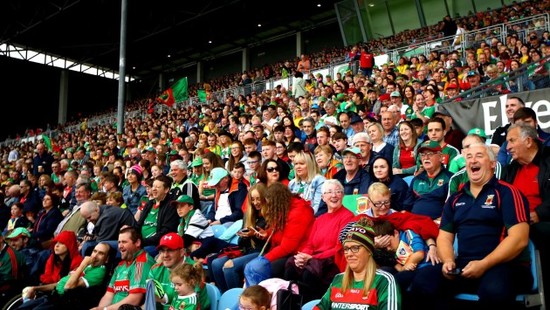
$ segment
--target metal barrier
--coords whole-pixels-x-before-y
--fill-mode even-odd
[[[488,81],[474,88],[470,89],[442,102],[442,104],[469,99],[480,98],[504,94],[507,93],[515,93],[532,90],[546,88],[550,87],[550,71],[545,68],[550,62],[550,56],[548,56],[534,63],[529,63],[524,65],[513,71],[499,75],[497,78]],[[542,74],[536,74],[541,69]],[[504,86],[507,90],[503,90]]]

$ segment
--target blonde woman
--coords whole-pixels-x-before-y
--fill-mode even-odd
[[[341,240],[346,265],[344,273],[337,274],[322,299],[315,309],[326,310],[333,309],[333,305],[339,305],[338,309],[361,307],[367,306],[370,309],[401,309],[401,295],[397,284],[391,274],[376,268],[376,263],[373,258],[374,244],[374,237],[373,224],[371,220],[367,218],[362,218],[352,226],[343,236]]]
[[[303,151],[298,153],[297,153],[293,161],[295,174],[295,178],[290,181],[288,185],[291,192],[299,195],[305,200],[310,202],[316,217],[326,212],[326,205],[322,203],[321,196],[322,196],[321,187],[326,179],[321,173],[312,153]],[[325,206],[320,208],[321,204]]]

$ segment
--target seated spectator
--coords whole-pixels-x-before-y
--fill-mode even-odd
[[[257,182],[263,184],[268,187],[272,184],[276,182],[280,182],[286,185],[289,185],[288,175],[285,175],[283,170],[280,169],[279,162],[273,159],[266,159],[261,165],[258,171],[257,178]]]
[[[337,180],[344,186],[344,195],[351,195],[366,194],[371,181],[368,172],[360,167],[360,163],[363,157],[359,148],[357,147],[350,147],[343,151],[343,159],[344,169],[338,172],[333,178]]]
[[[316,163],[312,153],[310,152],[298,152],[293,160],[295,174],[295,178],[289,181],[288,186],[291,192],[300,196],[305,200],[308,201],[313,209],[315,216],[318,216],[326,211],[326,206],[321,201],[321,185],[326,180],[324,176],[320,174],[320,170]]]
[[[177,233],[170,233],[162,237],[158,249],[161,257],[161,261],[152,266],[147,279],[153,279],[161,286],[165,294],[164,296],[159,296],[163,303],[157,303],[157,309],[170,309],[170,304],[178,295],[170,280],[171,271],[175,269],[178,266],[185,264],[192,264],[195,262],[185,255],[185,248],[183,239]],[[202,280],[195,288],[199,295],[200,309],[208,309],[210,306],[210,301],[206,292],[206,288]]]
[[[108,272],[106,265],[109,259],[109,254],[111,249],[109,245],[105,243],[100,243],[95,246],[92,252],[91,256],[86,256],[79,265],[68,274],[61,278],[58,282],[54,283],[36,286],[29,286],[24,289],[24,303],[16,309],[52,309],[56,307],[69,307],[82,308],[86,306],[90,300],[90,295],[95,296],[95,291],[79,291],[80,295],[76,296],[76,288],[99,288],[104,283],[104,279]],[[39,297],[38,292],[47,293]],[[71,298],[66,295],[72,295]],[[95,299],[94,303],[98,303]]]
[[[82,263],[82,256],[79,254],[76,236],[73,231],[63,231],[52,240],[53,250],[49,256],[43,269],[39,266],[36,266],[38,273],[32,273],[32,275],[36,275],[40,274],[39,279],[41,284],[48,284],[57,283],[61,278],[69,273],[69,271],[76,269]]]
[[[203,267],[199,264],[194,265],[188,264],[180,264],[170,271],[170,280],[175,289],[176,296],[171,301],[169,309],[179,309],[183,308],[194,309],[202,309],[197,290],[202,285],[204,288],[203,275]]]
[[[336,274],[340,271],[334,260],[334,255],[340,248],[338,237],[340,231],[353,217],[353,213],[342,205],[344,194],[342,184],[336,180],[326,180],[321,187],[322,194],[322,198],[327,205],[328,211],[324,214],[317,217],[313,224],[308,238],[304,246],[299,249],[298,253],[288,259],[285,266],[285,272],[284,279],[297,281],[300,287],[300,292],[304,297],[305,301],[320,298]]]
[[[372,151],[374,156],[382,156],[386,158],[390,162],[393,160],[394,146],[388,143],[386,143],[383,139],[384,134],[384,130],[381,124],[376,122],[372,122],[367,128],[367,130],[372,142]]]
[[[137,212],[138,208],[141,204],[141,198],[146,195],[147,195],[145,186],[141,185],[142,175],[142,168],[138,165],[134,165],[128,170],[127,177],[128,184],[123,187],[122,195],[124,200],[124,203],[129,210],[134,214]]]
[[[266,224],[265,219],[262,215],[262,209],[266,207],[266,192],[267,188],[263,183],[258,183],[250,188],[247,199],[247,204],[244,219],[243,229],[236,234],[239,236],[239,247],[243,253],[243,256],[232,258],[220,255],[209,258],[209,263],[210,279],[214,280],[217,286],[223,293],[229,289],[242,286],[244,278],[243,272],[246,264],[257,256],[266,243],[265,236],[261,236],[257,229],[266,229]]]
[[[63,216],[58,208],[60,201],[59,197],[54,194],[46,194],[43,199],[42,204],[43,208],[37,215],[37,219],[33,224],[32,233],[32,237],[39,247],[47,248],[50,240],[54,237],[54,232],[58,225],[63,220]]]
[[[452,175],[442,164],[442,149],[439,143],[435,141],[426,141],[420,145],[418,151],[423,169],[419,174],[414,177],[409,188],[410,193],[413,201],[405,202],[405,209],[411,211],[412,213],[426,215],[435,220],[440,218],[443,205],[445,202],[447,195],[448,182]]]
[[[389,220],[380,220],[374,222],[373,229],[375,233],[375,237],[389,236],[389,245],[382,251],[386,251],[395,258],[395,264],[392,266],[387,266],[383,269],[393,274],[402,291],[403,296],[407,296],[406,292],[413,281],[417,270],[431,264],[425,259],[429,249],[429,247],[420,235],[410,229],[404,230],[397,230]]]
[[[319,145],[314,152],[316,162],[320,170],[322,175],[327,179],[332,179],[336,173],[342,169],[343,165],[340,161],[335,158],[333,149],[329,146],[325,145]]]
[[[417,167],[415,161],[417,149],[420,144],[415,128],[409,121],[404,121],[399,124],[399,143],[395,146],[392,159],[392,171],[394,175],[398,175],[402,177],[413,175]]]
[[[154,259],[141,248],[142,238],[138,228],[130,227],[126,227],[119,232],[118,243],[118,248],[121,255],[122,262],[115,268],[106,292],[101,299],[97,307],[92,308],[93,310],[112,309],[118,309],[122,305],[140,306],[143,302],[146,290],[147,271],[151,268],[154,263]],[[163,189],[168,191],[169,187]]]
[[[23,213],[23,209],[24,207],[22,203],[18,202],[15,203],[11,205],[11,216],[8,221],[8,222],[4,231],[8,233],[13,231],[15,229],[21,227],[26,228],[30,228],[30,224],[29,220],[25,217]]]
[[[267,206],[266,204],[265,213],[263,208],[262,213],[267,223],[268,230],[258,229],[261,238],[267,238],[271,248],[246,264],[244,272],[247,286],[258,284],[263,280],[273,277],[282,277],[284,273],[284,265],[290,256],[296,254],[298,250],[304,245],[307,240],[311,226],[314,221],[313,209],[309,206],[307,202],[297,195],[293,195],[287,187],[280,183],[274,183],[267,189],[266,196]]]
[[[156,256],[157,253],[156,248],[162,236],[170,232],[176,232],[179,222],[179,218],[176,209],[170,206],[172,199],[169,194],[172,181],[168,176],[163,175],[156,178],[153,183],[152,192],[152,198],[144,207],[136,226],[143,238],[143,242],[140,242],[140,246],[152,256]]]
[[[392,209],[400,211],[406,209],[405,203],[409,202],[411,198],[407,196],[411,194],[408,190],[409,187],[405,181],[401,177],[393,175],[393,172],[390,165],[390,162],[387,158],[377,155],[374,159],[369,175],[372,182],[380,182],[388,186],[392,194],[391,204]]]
[[[0,296],[6,293],[6,295],[15,293],[19,288],[22,279],[24,278],[26,269],[25,258],[24,254],[20,253],[17,249],[13,248],[4,242],[4,235],[0,233],[0,260],[2,268],[0,268]]]
[[[209,211],[206,215],[211,225],[224,224],[228,226],[243,217],[242,206],[245,200],[248,191],[246,185],[233,179],[227,170],[218,166],[210,171],[210,177],[208,181],[208,186],[216,189],[213,207]]]
[[[28,276],[30,272],[36,263],[38,259],[38,255],[40,250],[30,244],[31,240],[31,234],[27,229],[22,227],[18,227],[10,233],[5,236],[5,240],[10,247],[24,255],[25,259],[25,275]]]
[[[437,244],[443,265],[428,266],[419,270],[411,289],[411,296],[415,296],[416,306],[441,309],[448,309],[455,294],[466,292],[478,294],[480,306],[485,307],[489,305],[510,308],[515,302],[515,294],[528,292],[532,284],[528,251],[529,229],[528,201],[518,189],[505,182],[498,181],[494,175],[495,157],[489,146],[482,144],[475,144],[468,148],[465,155],[467,172],[470,180],[461,190],[450,197],[444,207]],[[457,242],[457,253],[455,254],[454,242]]]
[[[136,222],[132,214],[129,209],[124,209],[110,205],[98,205],[93,201],[89,201],[82,204],[80,210],[81,215],[90,223],[94,226],[92,234],[86,236],[80,245],[82,255],[86,257],[88,250],[95,246],[99,242],[103,242],[109,244],[114,250],[118,249],[118,234],[121,228],[125,226],[135,226]]]
[[[214,237],[214,232],[206,218],[199,209],[195,209],[193,200],[190,196],[182,195],[172,202],[172,206],[175,206],[178,215],[181,219],[178,228],[178,234],[183,237],[184,242],[189,247],[190,251],[189,256],[194,259],[204,258],[209,254],[218,252],[229,245],[229,243],[223,240]],[[199,249],[195,248],[191,249],[193,245],[197,245]]]
[[[382,309],[400,309],[401,299],[399,287],[395,283],[394,277],[390,274],[377,268],[376,263],[372,257],[374,246],[374,232],[372,228],[373,222],[365,217],[350,227],[350,229],[342,236],[341,240],[343,251],[346,261],[345,271],[335,276],[332,282],[320,301],[313,309],[326,310],[333,309],[335,304],[343,308],[376,307]]]

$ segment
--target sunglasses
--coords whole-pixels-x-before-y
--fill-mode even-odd
[[[266,168],[266,171],[269,172],[279,171],[279,167],[270,167]]]

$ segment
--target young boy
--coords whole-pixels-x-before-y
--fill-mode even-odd
[[[395,264],[392,271],[385,267],[384,270],[389,271],[394,274],[394,276],[401,288],[402,292],[406,292],[414,278],[416,270],[426,266],[430,263],[424,259],[429,249],[425,242],[420,235],[411,230],[399,231],[386,219],[381,221],[375,221],[373,227],[376,236],[381,236],[388,235],[390,239],[389,243],[385,249],[386,252],[392,253],[395,258]]]
[[[248,189],[250,187],[250,183],[245,177],[244,179],[245,169],[245,165],[241,162],[237,162],[234,166],[233,171],[232,169],[231,174],[232,178],[240,182],[244,182],[247,186]]]

